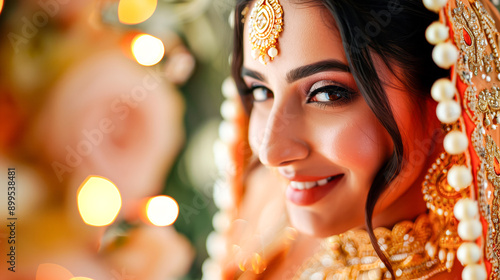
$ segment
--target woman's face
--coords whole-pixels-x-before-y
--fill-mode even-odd
[[[244,80],[254,98],[253,108],[250,116],[249,139],[253,151],[265,166],[276,168],[285,180],[284,186],[289,217],[293,226],[308,234],[324,237],[363,225],[366,197],[376,174],[393,152],[393,144],[390,136],[375,116],[359,92],[349,68],[339,33],[329,12],[320,7],[292,3],[282,0],[281,4],[284,11],[284,29],[278,40],[279,55],[265,66],[251,57],[252,46],[249,40],[247,17],[244,33],[244,60],[242,74]],[[383,64],[379,64],[379,74],[386,84],[385,88],[405,144],[405,148],[414,149],[413,139],[424,138],[424,133],[412,127],[412,120],[421,120],[414,115],[418,111],[409,98],[409,93],[396,86],[397,80]],[[416,178],[413,174],[384,197],[380,212],[404,193]],[[407,168],[417,168],[415,174],[424,167],[407,165]]]

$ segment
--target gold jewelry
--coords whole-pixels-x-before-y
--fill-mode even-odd
[[[457,250],[462,243],[457,231],[458,221],[453,214],[456,203],[460,200],[470,196],[469,188],[466,188],[457,190],[448,183],[448,175],[453,165],[461,166],[465,163],[466,159],[463,154],[455,155],[450,155],[446,152],[441,154],[439,158],[432,165],[428,172],[422,185],[422,191],[424,195],[424,200],[430,212],[435,214],[435,223],[437,227],[437,239],[428,241],[425,247],[429,255],[438,254],[439,260],[445,264],[447,270],[451,271]]]
[[[397,279],[417,279],[422,280],[427,279],[447,269],[445,262],[439,260],[439,253],[427,249],[429,241],[437,240],[441,229],[436,220],[440,219],[435,213],[420,215],[415,222],[405,221],[396,224],[392,230],[384,228],[378,228],[373,230],[382,250],[387,253]],[[369,234],[363,230],[354,230],[328,238],[324,244],[324,248],[301,267],[294,280],[311,279],[345,280],[354,279],[368,279],[372,280],[383,279],[391,279],[390,273],[379,258],[370,242]]]
[[[428,8],[440,13],[440,22],[429,27],[426,33],[428,41],[435,45],[433,60],[441,67],[447,69],[453,66],[449,83],[456,89],[452,95],[444,94],[448,90],[440,89],[437,81],[435,85],[437,95],[433,93],[434,99],[439,102],[438,111],[440,106],[443,112],[450,108],[449,104],[458,104],[459,112],[445,124],[459,124],[461,128],[451,132],[446,136],[453,140],[448,144],[450,152],[455,151],[454,155],[463,154],[466,158],[465,166],[469,169],[463,168],[458,173],[464,182],[456,189],[468,189],[469,193],[468,197],[455,202],[454,213],[459,222],[458,227],[458,234],[465,242],[457,250],[457,257],[464,266],[462,275],[463,279],[498,279],[500,267],[499,259],[500,255],[499,244],[500,223],[498,217],[498,209],[500,205],[499,181],[500,169],[498,147],[500,136],[497,126],[500,122],[500,97],[498,87],[500,83],[500,57],[498,52],[500,34],[496,28],[500,17],[497,10],[489,1],[469,0],[454,0],[446,1],[424,0]],[[439,25],[450,28],[439,40],[433,40]],[[458,143],[459,138],[466,139],[472,148],[463,145],[449,144],[452,142]],[[444,45],[449,46],[441,55],[434,55],[437,49],[443,49]],[[454,57],[447,63],[443,63],[443,57]],[[453,179],[448,176],[448,182],[452,183]],[[445,137],[445,150],[447,145]]]
[[[281,6],[277,0],[258,0],[251,12],[249,23],[249,27],[250,41],[252,45],[252,57],[259,60],[264,65],[275,58],[278,54],[277,43],[278,45],[278,38],[283,29],[283,11]]]

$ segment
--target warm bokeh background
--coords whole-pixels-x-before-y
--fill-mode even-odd
[[[0,264],[0,279],[52,279],[117,279],[201,279],[202,262],[207,258],[206,238],[213,229],[212,217],[217,210],[213,200],[213,185],[220,175],[214,164],[213,145],[218,136],[220,117],[219,109],[223,99],[221,87],[229,72],[229,57],[232,41],[229,20],[234,3],[230,0],[40,0],[0,1]],[[180,207],[177,219],[172,226],[155,226],[147,216],[148,199],[160,195],[171,196]],[[10,252],[8,219],[16,216],[16,273],[9,272],[6,254]],[[16,213],[8,216],[8,168],[15,168],[16,194]],[[88,191],[89,185],[82,185],[89,176],[99,176],[109,180]],[[97,216],[109,222],[97,226],[85,219],[89,211],[98,211]],[[111,207],[116,198],[112,192],[117,189],[121,197],[121,208]],[[90,194],[85,207],[82,189]],[[104,214],[101,203],[110,207],[110,214]],[[168,208],[160,217],[175,215]]]

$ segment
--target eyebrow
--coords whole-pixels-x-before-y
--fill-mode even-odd
[[[244,67],[242,67],[241,73],[241,77],[245,77],[246,76],[253,78],[257,80],[265,82],[266,80],[263,75],[256,71],[251,70]]]
[[[349,67],[345,64],[338,60],[326,60],[299,67],[288,72],[286,76],[287,82],[291,83],[303,78],[310,76],[314,74],[322,72],[331,71],[350,72]]]
[[[289,71],[286,76],[287,83],[292,83],[300,79],[313,75],[317,73],[329,71],[335,71],[351,73],[350,72],[349,66],[338,60],[325,60],[314,63],[296,68]],[[255,79],[261,81],[265,82],[266,80],[264,76],[261,73],[242,67],[241,75],[242,77],[247,76]]]

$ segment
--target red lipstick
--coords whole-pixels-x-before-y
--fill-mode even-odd
[[[336,186],[343,176],[343,174],[338,175],[334,176],[328,178],[328,182],[326,184],[317,186],[307,189],[298,189],[291,186],[292,183],[289,184],[286,189],[286,196],[288,200],[297,205],[304,206],[312,205],[320,200],[324,197]],[[312,181],[316,181],[321,179],[323,177],[299,176],[295,176],[291,181],[301,182]]]

